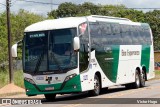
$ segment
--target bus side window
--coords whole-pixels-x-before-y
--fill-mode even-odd
[[[132,43],[131,35],[130,26],[128,25],[122,25],[124,24],[120,25],[121,30],[121,34],[123,41],[123,43],[121,44],[126,45],[131,45]]]
[[[146,39],[145,41],[146,37],[145,39],[144,34],[140,33],[142,32],[142,30],[141,26],[137,26],[138,30],[139,38],[138,36],[139,42],[139,44],[142,45],[146,44]]]
[[[145,28],[144,31],[145,40],[145,44],[150,45],[151,43],[151,38],[150,29],[149,28]]]
[[[133,45],[142,45],[143,43],[143,38],[141,36],[140,30],[139,26],[134,26],[136,25],[132,26],[132,28],[133,36],[132,34]]]
[[[112,33],[111,37],[112,35],[112,38],[113,44],[118,45],[122,44],[123,41],[120,33],[120,25],[118,24],[113,24],[115,23],[111,24]]]
[[[103,36],[104,38],[105,39],[101,38],[102,41],[103,39],[104,43],[109,45],[113,43],[112,38],[113,38],[112,33],[111,24],[109,23],[100,23],[103,25],[103,29],[101,29],[102,38]]]

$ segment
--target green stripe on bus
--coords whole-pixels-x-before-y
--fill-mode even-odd
[[[113,57],[114,59],[112,73],[113,71],[112,77],[113,75],[113,80],[112,81],[116,83],[117,79],[118,66],[119,62],[119,58],[120,46],[115,46],[111,47],[113,48],[112,52],[113,50]]]
[[[149,70],[150,58],[150,45],[143,45],[142,47],[141,60],[141,66],[145,66],[146,67],[146,71],[148,74]]]
[[[96,51],[96,57],[100,66],[104,72],[107,78],[111,81],[115,83],[116,83],[117,79],[118,66],[119,60],[119,52],[120,46],[118,45],[113,45],[109,47],[111,48],[111,50],[107,52],[100,52]]]

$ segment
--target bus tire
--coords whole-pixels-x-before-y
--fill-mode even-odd
[[[96,75],[95,74],[94,81],[94,90],[89,91],[89,94],[92,96],[98,96],[100,93],[100,87],[101,89],[100,85],[100,81],[98,76]]]
[[[50,101],[54,101],[56,96],[56,94],[44,94],[44,95],[46,99],[46,100]]]
[[[137,70],[135,76],[135,82],[133,84],[133,88],[139,88],[140,86],[140,74]]]
[[[146,76],[144,71],[142,69],[142,73],[140,77],[140,87],[144,87],[145,85]]]

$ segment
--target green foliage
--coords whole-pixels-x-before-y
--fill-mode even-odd
[[[141,11],[131,9],[127,10],[129,9],[121,9],[123,10],[119,10],[118,14],[117,12],[118,16],[118,17],[127,18],[133,21],[138,22],[144,22],[145,18],[144,20],[145,17],[145,14]]]
[[[5,13],[1,13],[3,14],[0,14],[0,64],[8,59],[7,56],[7,50],[8,52],[7,47],[7,32],[6,34],[7,31],[6,26],[7,28],[6,23],[6,16],[5,18],[6,14]]]
[[[156,71],[155,72],[156,75],[160,75],[160,71],[158,70]]]
[[[21,71],[14,71],[14,84],[20,87],[24,88],[23,74],[23,72]],[[0,88],[1,88],[9,83],[9,75],[8,71],[6,72],[0,72]]]
[[[72,16],[76,16],[76,15],[78,11],[77,5],[74,4],[70,2],[67,2],[60,4],[58,8],[60,8],[58,10],[54,10],[51,12],[47,14],[51,17],[52,15],[53,18],[66,17]]]
[[[146,14],[145,21],[150,24],[153,34],[154,38],[153,37],[154,41],[154,49],[156,50],[160,50],[160,10],[155,10],[151,12],[147,12]]]
[[[131,9],[125,9],[127,8],[123,5],[99,5],[101,4],[96,5],[92,3],[88,2],[81,4],[79,4],[79,5],[68,2],[64,3],[61,3],[63,4],[59,5],[58,9],[52,11],[48,13],[48,17],[53,18],[65,17],[74,16],[79,16],[94,15],[114,16],[117,17],[127,18],[133,21],[138,22],[149,23],[151,27],[153,33],[154,45],[154,49],[156,50],[160,50],[160,15],[160,10],[156,10],[144,13],[145,12],[137,10]]]
[[[9,77],[8,72],[0,72],[0,88],[1,88],[7,84],[9,83]]]
[[[20,87],[24,88],[24,82],[23,71],[19,70],[21,71],[15,71],[14,74],[14,84]]]
[[[155,73],[155,78],[153,79],[160,79],[160,70],[156,70]]]
[[[44,19],[43,17],[29,12],[28,11],[20,10],[19,10],[18,14],[12,14],[11,17],[11,22],[12,32],[12,36],[13,42],[21,40],[23,37],[23,33],[25,28],[30,25],[36,22],[40,21]]]

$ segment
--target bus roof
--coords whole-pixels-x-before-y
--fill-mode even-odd
[[[63,18],[55,19],[47,20],[35,23],[29,26],[25,29],[25,32],[38,31],[50,30],[54,29],[58,29],[71,28],[76,27],[80,24],[84,22],[86,22],[86,18],[84,17],[66,17],[68,18]],[[93,22],[99,21],[106,22],[110,22],[122,24],[140,25],[142,24],[137,22],[132,22],[132,21],[126,18],[120,18],[116,17],[104,16],[96,15],[92,15],[90,16],[86,16],[88,20],[88,21]]]

